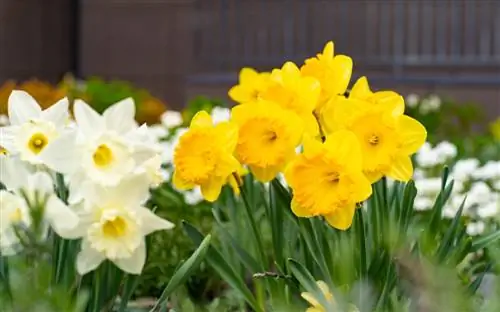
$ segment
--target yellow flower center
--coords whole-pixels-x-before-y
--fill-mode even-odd
[[[93,155],[93,160],[96,166],[100,167],[104,167],[108,166],[112,163],[114,156],[113,158],[113,153],[111,149],[106,145],[102,144],[97,147],[97,148]]]
[[[262,166],[271,166],[278,165],[284,162],[290,151],[294,151],[295,146],[290,141],[289,137],[286,132],[285,126],[274,120],[266,118],[257,118],[249,120],[240,127],[240,138],[236,150],[237,155],[241,162],[251,165]]]
[[[42,133],[36,133],[31,136],[31,137],[28,143],[28,146],[29,150],[35,154],[39,154],[48,143],[48,138]]]
[[[113,218],[115,219],[105,221],[105,222],[102,227],[102,231],[105,236],[109,238],[119,238],[123,236],[126,232],[127,230],[127,224],[125,220],[121,217],[117,216],[119,217]]]
[[[198,130],[187,133],[181,139],[175,151],[174,164],[177,172],[183,180],[196,184],[201,184],[207,181],[211,175],[213,175],[219,161],[220,146],[218,146],[209,130],[204,129],[198,131]]]
[[[8,155],[8,153],[6,149],[1,146],[0,147],[0,155]]]
[[[16,223],[21,221],[22,219],[22,213],[20,208],[17,208],[9,214],[9,220]]]
[[[374,134],[372,134],[368,139],[369,144],[373,146],[375,146],[379,144],[380,138],[378,135]]]

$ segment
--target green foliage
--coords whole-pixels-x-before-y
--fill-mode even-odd
[[[207,254],[207,262],[239,295],[253,311],[304,311],[308,305],[299,297],[300,291],[308,291],[326,306],[330,305],[333,311],[346,311],[352,304],[362,311],[459,311],[478,311],[475,303],[482,298],[477,292],[486,273],[490,272],[495,259],[489,256],[475,257],[471,264],[471,256],[499,243],[500,237],[497,233],[487,236],[474,238],[468,236],[462,216],[462,206],[454,219],[450,221],[442,218],[443,206],[449,198],[453,186],[446,169],[443,174],[442,189],[430,214],[424,217],[414,211],[413,204],[417,191],[413,183],[404,184],[397,182],[390,185],[385,179],[374,185],[374,194],[356,213],[353,225],[348,231],[340,231],[332,228],[320,218],[296,218],[290,209],[291,194],[279,181],[271,181],[268,192],[263,185],[254,181],[251,176],[245,177],[241,198],[235,197],[227,187],[213,209],[216,226],[212,232],[220,235],[221,244],[212,244]],[[329,285],[335,299],[335,305],[324,301],[315,283],[318,279],[323,280]],[[192,225],[185,223],[185,230],[196,245],[200,244],[204,236]]]

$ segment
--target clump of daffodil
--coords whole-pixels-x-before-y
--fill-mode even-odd
[[[410,156],[418,150],[424,143],[426,139],[426,131],[424,126],[416,120],[404,114],[404,101],[402,97],[393,92],[385,91],[372,93],[369,89],[365,78],[361,78],[353,88],[353,92],[348,98],[337,101],[331,114],[323,117],[324,128],[333,131],[337,129],[347,129],[355,134],[360,143],[363,156],[363,171],[372,183],[385,176],[401,181],[408,181],[413,176],[413,168]]]
[[[238,129],[237,125],[231,122],[222,122],[214,125],[209,114],[204,111],[200,111],[192,119],[189,130],[182,135],[174,151],[174,155],[173,162],[174,166],[173,183],[176,188],[180,190],[187,190],[199,186],[204,198],[208,201],[214,202],[219,196],[222,187],[228,181],[228,177],[239,170],[241,165],[233,155],[238,139]]]
[[[371,184],[363,173],[362,158],[360,143],[352,131],[340,130],[329,135],[324,143],[309,137],[305,138],[303,143],[304,151],[293,160],[285,170],[285,176],[286,180],[293,191],[293,196],[291,207],[294,214],[300,217],[324,216],[327,222],[332,226],[338,229],[345,230],[351,226],[356,204],[365,200],[372,194]]]
[[[321,304],[314,295],[308,292],[302,292],[301,297],[307,301],[311,306],[305,312],[326,312],[327,310]],[[327,284],[323,281],[316,281],[316,284],[322,293],[324,297],[328,303],[334,305],[335,303],[333,295],[330,290]],[[359,310],[353,305],[349,305],[349,312],[359,312]]]
[[[298,67],[292,62],[286,62],[281,69],[274,69],[271,74],[270,80],[273,81],[271,85],[262,96],[263,99],[276,103],[283,108],[293,112],[301,118],[305,132],[312,136],[319,136],[319,127],[316,118],[313,113],[319,98],[321,90],[321,86],[318,80],[312,77],[307,77],[302,75]]]
[[[345,55],[334,55],[334,44],[331,40],[325,46],[322,52],[313,57],[306,60],[304,65],[301,68],[301,73],[305,76],[315,77],[321,83],[321,94],[317,106],[318,111],[330,98],[345,94],[348,87],[352,72],[353,62],[351,58]]]
[[[261,98],[263,93],[266,91],[270,84],[270,74],[266,72],[259,73],[251,68],[243,68],[239,74],[239,85],[234,86],[230,89],[228,94],[235,102],[240,103],[252,102]]]
[[[232,110],[232,119],[239,127],[239,137],[235,152],[237,157],[240,162],[248,166],[253,174],[259,181],[266,182],[270,181],[275,178],[278,173],[284,169],[286,165],[295,155],[295,149],[299,144],[301,140],[303,131],[301,127],[301,122],[299,117],[291,111],[287,110],[272,102],[260,101],[236,106]]]

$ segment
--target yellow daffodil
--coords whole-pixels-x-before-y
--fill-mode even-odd
[[[244,166],[240,166],[240,168],[234,174],[230,175],[227,179],[227,183],[232,189],[235,195],[239,195],[240,193],[240,188],[243,182],[241,178],[245,175],[249,173],[249,172]]]
[[[222,186],[226,183],[228,178],[233,172],[237,172],[240,167],[239,163],[233,155],[238,139],[238,127],[233,122],[224,122],[214,125],[210,116],[206,111],[200,111],[193,118],[189,130],[182,135],[174,151],[174,157],[173,162],[175,170],[173,176],[173,183],[176,188],[182,190],[191,189],[199,185],[204,198],[208,201],[213,202],[219,197]]]
[[[395,92],[391,91],[384,91],[372,92],[368,84],[366,77],[361,77],[355,83],[349,94],[349,100],[353,100],[349,106],[344,106],[340,113],[337,110],[337,106],[347,98],[344,96],[335,96],[330,98],[328,102],[324,104],[318,112],[319,117],[322,128],[327,133],[337,130],[344,119],[348,119],[357,114],[362,113],[367,101],[374,106],[372,109],[379,109],[384,111],[391,110],[395,116],[402,115],[405,107],[404,98]]]
[[[277,103],[282,107],[295,113],[301,118],[304,125],[305,132],[313,136],[319,136],[319,127],[316,119],[313,113],[320,95],[321,87],[319,82],[315,78],[302,76],[299,69],[293,62],[288,62],[283,65],[281,69],[274,69],[271,74],[271,79],[274,83],[267,90],[263,95],[263,99]]]
[[[239,74],[239,85],[234,86],[230,89],[228,94],[230,98],[238,103],[242,103],[251,102],[259,99],[264,91],[268,88],[269,84],[269,78],[270,74],[265,72],[259,73],[251,68],[243,68]]]
[[[308,292],[302,292],[301,297],[307,301],[311,306],[305,312],[326,312],[326,309],[319,302],[314,296],[314,295]],[[335,303],[333,295],[330,290],[327,284],[323,281],[317,281],[316,284],[321,291],[328,303],[334,305]],[[353,305],[349,305],[349,312],[359,312],[359,310]]]
[[[407,181],[412,178],[413,168],[410,156],[418,150],[424,143],[426,139],[426,131],[424,126],[416,120],[403,114],[393,102],[389,101],[383,104],[351,99],[346,99],[337,103],[336,115],[333,119],[335,126],[352,131],[360,141],[363,158],[363,171],[372,183],[377,181],[385,175],[398,181]]]
[[[239,125],[239,134],[238,143],[236,147],[236,156],[241,163],[248,165],[255,177],[262,182],[267,182],[273,179],[282,170],[295,154],[295,148],[299,145],[303,131],[301,125],[300,118],[292,112],[287,110],[272,102],[259,101],[250,104],[246,104],[237,106],[232,109],[232,120]]]
[[[356,203],[364,201],[372,194],[371,184],[362,172],[362,157],[360,145],[356,137],[352,132],[341,130],[330,135],[323,144],[307,136],[304,141],[304,152],[296,157],[287,168],[285,172],[286,181],[293,190],[293,196],[291,207],[294,214],[300,217],[311,217],[320,215],[324,216],[327,222],[334,227],[343,230],[350,228],[355,211]]]
[[[331,98],[345,93],[351,77],[352,72],[353,62],[351,58],[345,55],[338,55],[334,56],[334,44],[331,40],[325,46],[322,53],[317,54],[317,56],[306,60],[304,65],[301,68],[301,73],[305,76],[315,77],[321,83],[321,95],[317,105],[318,110],[323,105]]]

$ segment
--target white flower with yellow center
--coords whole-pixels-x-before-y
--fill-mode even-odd
[[[0,181],[7,189],[0,191],[0,247],[3,254],[13,254],[18,241],[14,231],[13,224],[21,224],[27,227],[32,223],[31,216],[31,211],[37,203],[37,200],[44,204],[42,216],[42,225],[45,230],[41,233],[45,235],[49,225],[59,235],[64,238],[70,238],[79,221],[77,215],[58,198],[54,192],[54,187],[52,179],[46,172],[29,172],[24,163],[15,158],[9,157],[2,157],[0,160]]]
[[[0,145],[12,155],[18,155],[24,161],[34,164],[41,164],[44,162],[39,158],[40,154],[45,148],[51,144],[53,140],[59,137],[65,126],[66,121],[69,115],[68,110],[68,100],[64,98],[47,109],[43,111],[35,100],[27,92],[14,90],[9,97],[8,104],[9,126],[0,128]]]
[[[85,274],[97,268],[105,259],[109,259],[122,270],[131,274],[140,274],[144,266],[146,255],[145,236],[156,230],[169,229],[173,228],[174,224],[159,217],[142,205],[149,195],[148,183],[149,179],[146,174],[134,175],[121,181],[118,185],[111,187],[104,187],[96,185],[85,189],[81,222],[72,234],[74,238],[82,237],[82,246],[77,258],[77,269],[80,274]]]
[[[77,125],[76,130],[55,140],[51,146],[44,150],[41,156],[43,160],[51,169],[71,176],[71,185],[80,185],[83,181],[74,181],[74,178],[106,186],[116,185],[124,178],[131,174],[135,169],[137,165],[154,156],[155,151],[146,149],[127,137],[132,132],[137,131],[138,127],[134,119],[135,111],[135,106],[132,99],[126,99],[113,105],[100,115],[87,104],[80,100],[75,100],[74,114]]]

